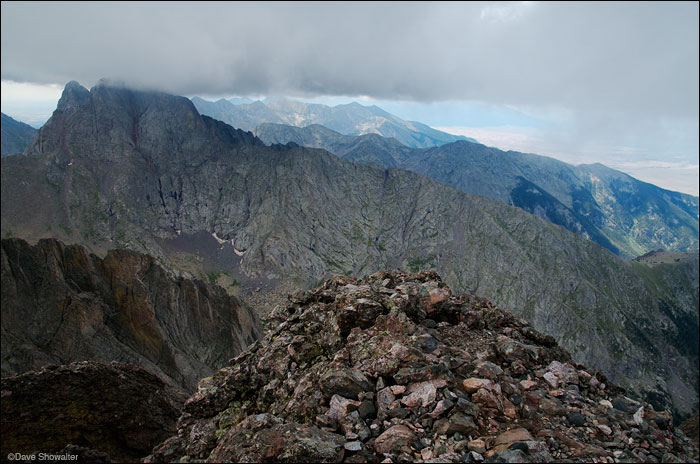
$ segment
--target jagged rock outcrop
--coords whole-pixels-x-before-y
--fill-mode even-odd
[[[33,240],[48,236],[90,245],[98,253],[114,248],[132,248],[156,256],[172,269],[174,259],[205,259],[192,254],[181,256],[193,237],[204,236],[222,255],[220,270],[247,276],[255,287],[278,282],[309,287],[332,274],[366,275],[379,269],[437,270],[456,291],[478,293],[531,322],[537,329],[552,335],[579,361],[600,369],[616,381],[660,407],[673,403],[680,419],[693,413],[698,399],[698,259],[672,268],[655,268],[622,259],[584,239],[521,210],[490,199],[464,193],[420,175],[402,170],[350,163],[321,150],[279,145],[267,147],[255,136],[198,114],[190,100],[165,94],[134,91],[101,83],[87,93],[69,87],[62,103],[21,157],[2,158],[2,206],[0,215],[2,236],[13,235]]]
[[[91,360],[108,362],[113,360],[135,364],[188,391],[193,391],[198,381],[242,351],[260,336],[260,326],[256,313],[220,288],[198,280],[174,279],[150,256],[127,250],[112,250],[102,260],[79,245],[65,245],[57,240],[46,239],[33,246],[20,239],[3,239],[1,244],[2,314],[2,376],[11,375],[38,368],[46,364],[65,364],[75,361]]]
[[[281,322],[267,336],[214,375],[201,381],[197,392],[187,400],[175,434],[156,447],[146,462],[230,462],[477,462],[488,458],[493,462],[550,462],[563,460],[605,462],[697,462],[698,450],[684,435],[675,433],[669,414],[633,400],[601,374],[574,362],[552,337],[539,333],[524,321],[493,306],[490,301],[473,295],[455,296],[433,271],[413,274],[379,272],[361,280],[337,275],[317,289],[292,295],[288,304],[271,315]]]
[[[143,369],[115,362],[107,364],[86,361],[62,366],[47,366],[39,370],[2,378],[1,450],[3,459],[11,453],[29,455],[34,453],[79,455],[81,462],[136,462],[149,453],[152,447],[173,433],[186,396]]]

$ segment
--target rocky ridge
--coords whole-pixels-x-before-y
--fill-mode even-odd
[[[434,271],[415,274],[378,272],[361,280],[337,275],[316,289],[291,295],[286,307],[277,307],[271,316],[278,326],[213,376],[202,380],[196,393],[187,400],[175,434],[156,447],[145,462],[478,462],[677,462],[698,461],[698,449],[681,433],[675,432],[669,414],[629,398],[599,372],[576,363],[552,338],[533,329],[528,323],[474,295],[455,296]]]
[[[20,239],[1,239],[2,317],[2,376],[17,374],[49,364],[67,364],[74,361],[90,360],[107,362],[116,360],[140,366],[187,392],[193,392],[200,378],[210,374],[257,339],[262,332],[255,312],[219,287],[202,281],[171,277],[151,256],[128,250],[112,250],[102,259],[78,245],[65,245],[57,240],[45,239],[32,246]]]
[[[33,454],[44,453],[77,455],[79,462],[134,462],[148,454],[152,447],[173,433],[186,396],[143,369],[126,364],[116,363],[79,362],[60,366],[53,365],[19,375],[2,378],[1,450],[3,461],[9,453]]]
[[[423,149],[410,148],[393,139],[377,135],[347,136],[317,124],[305,127],[268,123],[256,127],[255,134],[268,144],[293,142],[303,146],[325,149],[346,160],[363,163],[376,163],[388,168],[403,168],[419,173],[468,193],[486,196],[520,208],[589,239],[621,256],[632,258],[660,247],[674,251],[697,251],[699,246],[698,227],[698,197],[662,189],[600,164],[575,166],[549,157],[498,149],[466,141],[461,141]]]

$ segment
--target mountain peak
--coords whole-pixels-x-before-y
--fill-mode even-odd
[[[57,110],[67,113],[72,113],[76,111],[82,103],[88,99],[91,93],[84,87],[76,81],[72,80],[66,84],[57,106]]]

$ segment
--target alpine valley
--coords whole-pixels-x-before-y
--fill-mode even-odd
[[[698,198],[658,188],[601,165],[575,166],[536,155],[505,152],[398,118],[376,107],[305,105],[286,100],[232,104],[129,89],[104,80],[89,90],[74,82],[67,83],[55,112],[19,155],[3,157],[1,174],[3,419],[3,442],[31,451],[45,441],[57,452],[73,450],[94,459],[147,457],[147,461],[382,461],[484,459],[481,453],[515,462],[610,458],[635,460],[656,441],[658,460],[697,460],[697,449],[673,426],[698,412],[699,309]],[[152,425],[153,432],[138,438],[115,425],[111,438],[81,439],[118,416],[123,423]],[[50,441],[16,417],[20,409],[39,418],[47,407],[53,411]],[[97,404],[87,385],[91,384],[112,402]],[[60,398],[55,403],[32,405],[32,395]],[[74,385],[76,397],[61,395],[59,385]]]

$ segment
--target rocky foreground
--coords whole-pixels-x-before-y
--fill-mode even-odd
[[[35,452],[34,458],[25,458],[40,461],[39,453],[77,456],[79,462],[136,462],[164,439],[174,432],[185,396],[177,389],[172,387],[151,373],[134,366],[115,362],[108,364],[86,361],[62,366],[46,366],[39,370],[2,378],[1,454],[3,462],[15,453],[28,456]]]
[[[361,280],[337,276],[316,289],[290,297],[289,303],[273,312],[280,325],[214,375],[199,382],[198,392],[187,400],[175,434],[156,447],[146,462],[270,462],[580,462],[698,462],[698,449],[682,432],[675,430],[668,414],[626,397],[623,390],[609,383],[601,373],[573,363],[552,337],[539,333],[522,320],[473,295],[454,296],[435,273],[404,274],[379,272]]]

